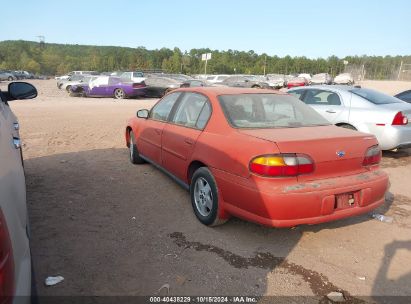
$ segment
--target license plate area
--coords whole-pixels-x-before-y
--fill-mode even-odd
[[[335,202],[334,209],[338,210],[343,209],[353,208],[354,207],[359,206],[360,196],[360,191],[355,191],[357,192],[352,192],[339,194],[335,195]]]

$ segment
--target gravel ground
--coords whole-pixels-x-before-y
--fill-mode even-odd
[[[57,89],[54,80],[32,81],[40,91],[37,100],[11,102],[11,106],[19,118],[23,140],[29,211],[31,222],[34,266],[39,295],[148,295],[167,294],[167,285],[169,295],[253,295],[315,296],[305,301],[316,303],[332,291],[341,291],[350,303],[362,303],[361,296],[396,295],[411,295],[411,175],[411,150],[384,153],[382,165],[390,176],[392,185],[385,204],[378,212],[394,217],[394,222],[390,224],[371,219],[370,214],[315,226],[302,226],[292,229],[272,229],[236,219],[216,228],[205,227],[197,221],[192,211],[188,193],[151,165],[134,166],[129,163],[123,135],[126,120],[142,108],[151,108],[156,99],[141,99],[118,101],[110,99],[68,97],[66,93]],[[368,82],[362,86],[378,88],[389,93],[400,91],[411,83]],[[44,279],[51,275],[62,275],[66,280],[53,287],[44,287]],[[366,298],[366,302],[380,298]]]

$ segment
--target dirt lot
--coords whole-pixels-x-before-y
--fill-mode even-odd
[[[391,224],[376,221],[368,214],[358,217],[315,226],[303,226],[292,229],[273,229],[235,219],[218,228],[209,228],[199,224],[192,211],[188,193],[163,174],[150,165],[134,166],[129,163],[123,135],[126,120],[135,114],[137,109],[151,107],[156,100],[127,100],[71,98],[57,89],[54,80],[34,82],[40,94],[36,100],[11,102],[11,106],[19,118],[24,146],[25,168],[27,179],[28,201],[32,233],[32,247],[35,272],[39,295],[146,295],[167,294],[167,288],[159,289],[169,283],[169,295],[313,295],[306,302],[316,302],[332,291],[342,291],[350,303],[363,303],[358,297],[374,295],[411,295],[411,151],[384,154],[383,166],[390,176],[392,185],[385,205],[378,211],[395,218]],[[411,83],[368,82],[362,86],[378,88],[390,94],[411,87]],[[44,278],[51,275],[62,275],[66,280],[53,287],[44,287]],[[366,298],[367,302],[381,298]],[[283,298],[291,302],[296,298]]]

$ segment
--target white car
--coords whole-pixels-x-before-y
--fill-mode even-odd
[[[208,75],[205,80],[209,83],[213,84],[218,83],[220,83],[232,75]]]
[[[351,74],[349,73],[342,73],[338,75],[334,78],[334,83],[337,84],[341,84],[350,85],[354,84],[354,80]]]
[[[294,95],[315,110],[330,122],[338,126],[363,132],[373,134],[377,139],[382,150],[392,150],[402,148],[411,148],[411,104],[394,97],[369,89],[357,87],[340,85],[330,86],[323,85],[289,89],[288,92]]]
[[[19,134],[19,126],[16,118],[8,105],[8,101],[19,99],[28,99],[37,97],[37,90],[30,84],[22,82],[11,82],[8,87],[8,92],[1,92],[0,95],[0,297],[1,303],[30,303],[32,270],[31,263],[31,257],[29,239],[28,218],[26,200],[26,190]]]
[[[136,83],[140,83],[146,80],[143,73],[141,72],[125,72],[121,74],[120,77],[123,81]]]
[[[320,74],[315,74],[311,79],[311,84],[331,84],[332,82],[332,77],[327,73],[318,73]]]

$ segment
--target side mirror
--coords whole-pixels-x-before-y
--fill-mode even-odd
[[[31,99],[37,97],[37,93],[38,94],[36,89],[32,84],[24,82],[13,82],[8,85],[8,93],[11,98],[11,100],[26,99]]]
[[[142,109],[137,111],[137,116],[138,118],[142,118],[147,119],[149,115],[149,111],[146,109]]]

